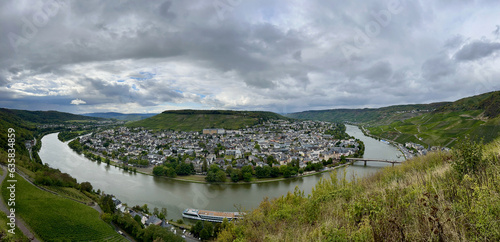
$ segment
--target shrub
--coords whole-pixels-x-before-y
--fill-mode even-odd
[[[465,139],[459,141],[453,150],[454,159],[452,162],[452,166],[461,178],[466,174],[470,174],[475,173],[479,170],[484,167],[483,152],[483,145],[474,141],[468,137],[465,137]]]

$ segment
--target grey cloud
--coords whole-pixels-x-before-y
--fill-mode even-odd
[[[4,78],[6,77],[3,77],[0,73],[0,87],[6,86],[9,82],[9,81]]]
[[[422,71],[422,75],[426,80],[430,82],[434,82],[438,79],[442,77],[444,77],[454,72],[456,67],[455,66],[454,62],[451,61],[447,56],[443,55],[436,57],[425,61],[422,65],[421,69]]]
[[[206,106],[242,109],[285,109],[292,110],[371,105],[380,105],[433,100],[442,95],[441,89],[452,86],[456,78],[465,78],[458,67],[467,67],[473,64],[465,62],[491,56],[500,48],[497,43],[484,39],[464,45],[468,40],[482,37],[453,32],[471,26],[481,15],[465,16],[471,8],[478,8],[482,16],[488,9],[497,14],[500,5],[494,1],[461,1],[459,5],[447,0],[435,1],[403,1],[402,13],[392,14],[389,23],[381,27],[379,35],[369,37],[367,44],[362,46],[352,59],[346,60],[339,47],[352,42],[358,31],[364,31],[367,24],[377,21],[372,14],[387,10],[387,3],[374,1],[324,1],[316,0],[292,2],[284,0],[268,1],[264,0],[242,1],[228,9],[222,20],[213,5],[213,1],[69,1],[59,13],[38,29],[37,34],[15,52],[7,38],[0,38],[0,87],[16,83],[25,83],[26,97],[10,91],[1,105],[12,105],[13,100],[23,103],[36,100],[47,103],[47,107],[66,108],[71,100],[78,98],[86,101],[89,108],[95,105],[136,103],[145,108],[166,103],[198,103]],[[0,36],[6,36],[10,32],[22,35],[23,17],[31,18],[39,5],[20,1],[0,1]],[[30,85],[33,80],[66,79],[83,89],[71,88],[56,97],[35,97],[27,94],[42,94],[54,87]],[[144,80],[135,80],[137,91],[129,85],[113,83],[111,76],[122,79],[146,69],[149,65],[159,69],[158,76]],[[234,93],[262,100],[259,104],[239,105],[228,104],[227,97]],[[192,93],[177,93],[171,84],[170,79],[177,81],[175,89],[196,89],[196,93],[207,93],[208,97],[200,98]],[[170,74],[158,63],[172,64],[183,63]],[[79,67],[92,73],[78,72]],[[498,34],[498,27],[492,34]],[[216,99],[218,95],[226,98]]]
[[[445,46],[447,48],[456,48],[460,46],[465,40],[463,36],[461,35],[456,35],[446,40],[444,47]]]
[[[492,32],[497,38],[500,36],[500,25],[496,25],[496,29]]]
[[[361,75],[366,78],[369,79],[377,81],[377,82],[388,81],[392,75],[393,71],[390,63],[386,61],[381,61],[376,63],[368,68],[362,71]]]
[[[500,49],[500,43],[492,42],[480,41],[476,41],[462,47],[455,55],[455,58],[459,61],[469,61],[483,58],[488,56],[492,54],[496,51]]]
[[[292,55],[293,59],[294,59],[300,62],[302,61],[302,53],[299,49],[299,51],[297,51]]]

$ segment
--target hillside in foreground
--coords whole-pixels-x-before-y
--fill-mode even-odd
[[[252,126],[268,120],[283,119],[289,119],[273,112],[253,111],[236,111],[214,110],[174,110],[172,111],[167,111],[149,118],[127,124],[130,127],[142,127],[150,129],[160,129],[182,131],[201,131],[202,129],[211,128],[238,129],[248,126]]]
[[[407,161],[399,166],[386,168],[369,177],[349,182],[346,178],[339,180],[334,173],[330,179],[324,179],[317,184],[309,197],[299,190],[273,200],[265,199],[258,208],[252,211],[238,224],[226,224],[224,231],[219,234],[218,241],[231,241],[235,240],[248,241],[500,241],[500,140],[483,147],[470,141],[466,142],[454,153],[434,153]]]

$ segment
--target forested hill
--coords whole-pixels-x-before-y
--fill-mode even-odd
[[[84,116],[54,111],[31,111],[0,108],[0,129],[2,134],[6,134],[8,129],[12,127],[15,131],[16,137],[16,143],[18,143],[18,149],[22,149],[24,146],[23,142],[34,137],[36,130],[36,125],[41,124],[58,124],[70,121],[99,121],[105,119]],[[7,135],[2,135],[0,138],[0,149],[7,150]]]
[[[388,124],[397,120],[403,120],[417,116],[423,113],[431,112],[448,104],[448,102],[439,102],[441,103],[400,105],[378,108],[352,109],[341,109],[319,110],[314,110],[288,114],[287,116],[292,118],[301,119],[316,120],[332,122],[342,122],[365,123]]]
[[[33,111],[10,109],[0,108],[0,118],[4,120],[4,117],[11,117],[15,119],[20,119],[25,122],[31,123],[42,124],[48,124],[61,123],[69,121],[84,120],[90,120],[88,121],[94,120],[96,121],[101,120],[105,120],[102,118],[90,117],[68,113],[55,111]]]
[[[160,129],[184,131],[201,131],[202,129],[209,128],[240,129],[248,126],[252,126],[268,120],[290,119],[275,113],[260,111],[239,111],[217,110],[170,110],[146,119],[126,124],[130,127],[143,127],[153,129]]]

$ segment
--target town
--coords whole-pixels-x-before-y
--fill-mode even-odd
[[[313,164],[338,161],[345,157],[361,157],[364,149],[361,141],[355,139],[345,134],[345,125],[315,121],[302,121],[272,120],[262,124],[237,130],[207,129],[197,132],[165,131],[155,131],[142,128],[134,128],[120,127],[96,132],[81,137],[69,144],[74,149],[81,152],[85,151],[90,158],[96,158],[108,163],[112,161],[125,167],[144,168],[165,165],[176,161],[182,163],[182,167],[176,169],[177,175],[200,174],[207,174],[207,170],[214,165],[225,171],[233,169],[241,169],[246,166],[259,167],[276,167],[293,164],[297,167],[296,172],[301,172],[312,170]]]

